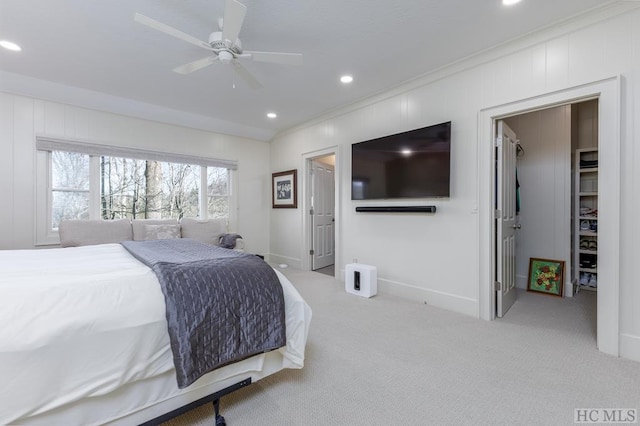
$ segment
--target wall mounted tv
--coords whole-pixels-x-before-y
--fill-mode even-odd
[[[450,153],[451,121],[435,125],[353,144],[352,149],[352,187],[351,200],[447,197],[450,195]]]

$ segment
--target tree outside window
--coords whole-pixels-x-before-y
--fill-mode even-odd
[[[214,218],[229,217],[229,199],[230,193],[229,188],[230,184],[229,179],[229,169],[209,167],[207,170],[207,195],[208,217]]]
[[[89,219],[89,214],[90,176],[89,155],[68,152],[54,151],[51,157],[51,171],[52,175],[51,186],[51,199],[52,207],[51,211],[52,227],[57,228],[61,220],[66,218],[81,219]]]
[[[206,197],[208,210],[205,214],[209,217],[229,217],[229,171],[225,168],[204,166],[106,156],[100,156],[97,165],[100,183],[100,218],[105,219],[177,218],[202,216],[199,211],[199,201],[201,196]],[[62,219],[89,219],[91,162],[90,155],[59,151],[52,151],[52,227],[56,228]],[[201,173],[206,173],[207,179],[206,193],[201,195]]]

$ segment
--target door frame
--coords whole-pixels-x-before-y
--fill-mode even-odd
[[[517,136],[504,120],[496,120],[496,128],[494,134],[494,153],[497,171],[495,188],[496,208],[501,213],[495,215],[496,249],[495,259],[496,264],[494,281],[500,282],[500,287],[496,291],[496,315],[501,319],[516,301],[516,230],[519,222],[516,209],[516,176]],[[504,191],[506,186],[509,186],[508,190]],[[508,242],[504,240],[508,237]]]
[[[319,269],[335,265],[335,198],[319,201],[318,195],[322,193],[328,191],[333,194],[335,190],[335,168],[334,164],[329,164],[322,161],[322,159],[331,158],[335,164],[335,154],[330,156],[316,157],[309,160],[313,173],[308,174],[311,188],[310,194],[313,199],[313,215],[309,210],[310,222],[310,235],[311,239],[309,247],[312,247],[314,252],[311,256],[311,270],[318,271]],[[326,244],[327,242],[325,238],[329,233],[332,233],[330,247]],[[321,222],[324,225],[323,230],[318,234],[318,227]],[[327,209],[327,206],[331,206],[331,210]],[[330,175],[326,172],[330,170]],[[330,176],[330,180],[325,178]],[[316,247],[321,249],[316,251]],[[331,223],[326,222],[330,219]]]
[[[302,154],[302,178],[304,183],[302,186],[302,230],[301,265],[301,269],[305,271],[311,271],[312,261],[309,251],[311,247],[312,236],[311,221],[309,212],[311,207],[312,182],[308,178],[311,167],[311,160],[330,155],[334,155],[335,160],[334,169],[334,210],[335,226],[334,230],[335,250],[335,278],[339,278],[339,271],[341,271],[341,222],[340,218],[341,180],[341,159],[339,153],[339,145],[326,148],[305,153]]]
[[[619,76],[605,79],[509,103],[481,109],[478,116],[478,209],[479,255],[478,261],[479,283],[479,317],[488,320],[495,319],[496,306],[494,285],[495,267],[495,228],[494,213],[495,197],[494,144],[495,122],[500,119],[537,110],[594,99],[598,99],[599,188],[609,188],[599,196],[599,234],[598,245],[602,250],[603,258],[598,258],[597,327],[597,347],[601,351],[615,356],[619,356],[619,329],[620,223],[620,88],[621,80]]]

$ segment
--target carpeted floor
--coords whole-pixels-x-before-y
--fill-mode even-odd
[[[328,276],[290,269],[283,270],[312,307],[313,314],[304,369],[282,371],[221,399],[221,411],[229,426],[268,425],[573,425],[574,408],[640,408],[640,363],[609,356],[597,351],[595,337],[595,294],[583,292],[571,300],[523,292],[504,319],[488,322],[383,294],[367,299],[345,293],[342,283]],[[168,426],[214,425],[213,408],[208,404],[164,424]]]
[[[334,277],[335,275],[335,265],[331,265],[315,270],[314,272],[320,273]]]

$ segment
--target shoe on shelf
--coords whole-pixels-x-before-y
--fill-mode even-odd
[[[591,250],[596,251],[597,249],[597,241],[595,240],[589,240],[588,245],[588,249]]]
[[[589,207],[581,206],[579,212],[580,212],[580,216],[590,216],[597,217],[598,212],[597,209],[593,209]]]
[[[590,223],[590,230],[594,232],[597,232],[598,225],[596,220],[591,220]]]
[[[580,230],[583,231],[589,231],[590,229],[590,224],[588,220],[582,220],[580,223]]]
[[[590,280],[590,276],[591,274],[584,272],[583,271],[580,275],[579,282],[580,285],[586,286],[589,284]]]
[[[589,280],[588,285],[590,287],[596,288],[597,286],[597,275],[595,274],[589,274],[591,275]]]
[[[580,241],[579,248],[583,250],[588,250],[589,248],[589,240],[585,239],[581,239]]]

